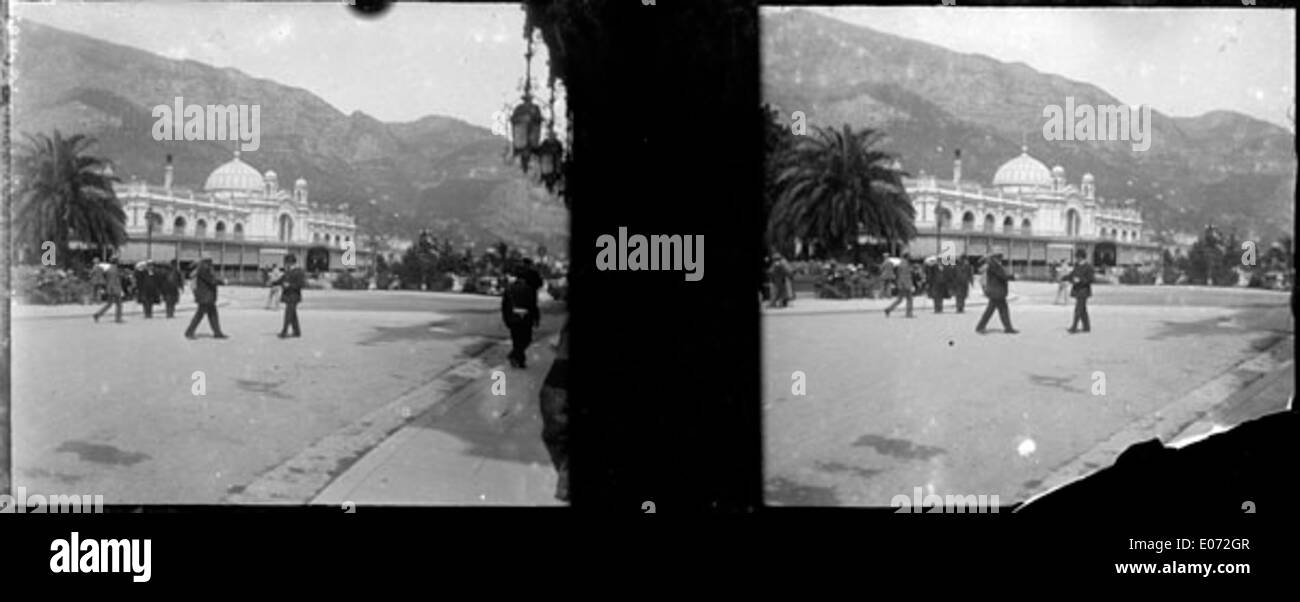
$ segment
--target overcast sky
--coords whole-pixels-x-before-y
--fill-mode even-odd
[[[519,3],[434,5],[422,3],[395,3],[379,18],[360,18],[341,1],[309,4],[265,3],[113,3],[36,5],[11,3],[16,16],[174,58],[187,58],[220,67],[233,67],[248,74],[309,90],[346,114],[358,110],[385,121],[408,121],[432,114],[453,116],[482,127],[491,127],[493,112],[518,100],[525,67],[523,29],[524,13]],[[545,84],[546,49],[540,42],[533,60],[534,86]]]
[[[1176,116],[1193,116],[1217,109],[1235,110],[1293,130],[1287,115],[1293,109],[1295,94],[1295,11],[1255,8],[1213,10],[1153,9],[963,8],[958,6],[896,7],[839,7],[814,9],[841,20],[934,44],[956,51],[983,54],[1004,62],[1023,62],[1034,69],[1097,85],[1127,104],[1146,104],[1163,113]]]

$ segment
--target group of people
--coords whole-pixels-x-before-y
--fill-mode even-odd
[[[90,272],[90,281],[95,298],[106,303],[91,316],[97,322],[111,308],[115,308],[115,322],[122,322],[122,303],[132,295],[142,306],[144,317],[150,320],[153,316],[153,306],[164,303],[167,318],[172,318],[181,291],[184,287],[185,278],[176,260],[163,266],[147,262],[138,262],[132,270],[123,270],[115,263],[96,258]]]
[[[886,318],[901,304],[906,303],[906,318],[913,318],[913,297],[916,291],[926,289],[934,304],[934,313],[943,313],[944,298],[951,295],[956,298],[957,313],[964,313],[965,301],[974,282],[975,267],[964,256],[952,264],[943,263],[931,258],[918,267],[905,252],[894,265],[888,258],[882,269],[885,279],[894,285],[897,298],[883,311]],[[1009,282],[1016,278],[1003,264],[1004,257],[1000,252],[988,255],[982,266],[983,279],[982,285],[988,304],[976,326],[976,333],[986,334],[988,323],[996,311],[1006,334],[1015,334],[1019,332],[1012,326],[1007,298],[1009,293]],[[1077,250],[1075,265],[1060,267],[1058,299],[1067,291],[1075,300],[1074,315],[1068,333],[1090,332],[1090,320],[1087,310],[1087,300],[1092,294],[1091,286],[1095,278],[1095,270],[1087,260],[1087,251]]]
[[[167,318],[172,318],[186,279],[177,260],[173,260],[170,264],[159,266],[146,261],[136,264],[132,277],[136,285],[136,297],[142,306],[145,319],[151,319],[153,306],[161,302],[165,304]],[[230,338],[222,331],[217,306],[218,288],[227,282],[213,272],[211,258],[201,258],[194,274],[193,292],[197,310],[184,334],[187,339],[195,339],[198,326],[206,316],[214,338],[221,339]],[[302,336],[297,311],[307,279],[302,269],[296,266],[296,256],[290,254],[285,257],[285,270],[277,268],[276,277],[269,283],[273,288],[272,298],[276,297],[285,307],[283,326],[278,336],[282,338]],[[115,322],[122,322],[122,304],[124,297],[124,273],[114,262],[103,262],[97,258],[90,279],[96,293],[106,300],[106,304],[91,316],[96,323],[111,308],[115,307]]]

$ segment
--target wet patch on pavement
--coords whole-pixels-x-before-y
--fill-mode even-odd
[[[279,387],[286,383],[282,382],[276,382],[258,381],[242,379],[235,379],[236,385],[241,389],[248,392],[263,395],[267,395],[279,399],[293,399],[293,397],[280,392]]]
[[[111,445],[91,443],[82,441],[65,441],[55,451],[76,454],[81,461],[103,464],[130,466],[151,458],[147,454],[132,452],[125,452]]]
[[[1239,333],[1241,329],[1233,324],[1231,316],[1219,316],[1201,320],[1184,322],[1178,322],[1162,321],[1158,330],[1145,338],[1152,341],[1183,337],[1222,334],[1226,335]]]
[[[1064,377],[1033,374],[1029,374],[1029,379],[1034,385],[1054,388],[1073,393],[1083,394],[1089,391],[1067,385],[1075,377]]]
[[[781,477],[775,477],[767,480],[765,487],[765,499],[768,504],[794,506],[837,506],[841,505],[833,488],[803,485]]]
[[[59,472],[53,472],[43,469],[23,470],[22,472],[30,478],[35,479],[54,479],[63,484],[70,485],[84,479],[84,475],[75,475]]]
[[[820,471],[834,474],[845,473],[850,473],[860,478],[867,479],[884,472],[882,469],[870,469],[847,465],[839,462],[827,462],[817,461],[814,466]]]
[[[861,436],[851,445],[855,447],[870,447],[880,454],[907,460],[927,460],[936,456],[947,453],[945,449],[933,446],[919,445],[904,439],[895,439],[872,434]]]

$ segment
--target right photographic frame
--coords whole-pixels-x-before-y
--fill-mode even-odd
[[[1295,11],[1257,7],[1202,9],[961,7],[935,4],[927,7],[765,7],[760,11],[765,157],[762,305],[764,500],[768,506],[892,507],[895,512],[1005,513],[1113,465],[1129,446],[1153,439],[1175,449],[1290,408],[1294,391]]]

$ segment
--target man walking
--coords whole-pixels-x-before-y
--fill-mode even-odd
[[[510,331],[513,345],[509,357],[512,365],[522,369],[526,369],[526,349],[531,344],[532,332],[540,323],[540,312],[537,301],[537,291],[525,278],[520,269],[507,285],[502,297],[502,314],[504,323]]]
[[[1090,332],[1090,322],[1087,310],[1087,300],[1091,295],[1091,285],[1094,279],[1095,273],[1093,266],[1087,261],[1087,252],[1082,249],[1076,251],[1077,262],[1073,270],[1062,279],[1063,283],[1067,282],[1071,284],[1071,294],[1076,302],[1071,326],[1067,331],[1072,334],[1078,332],[1078,325],[1082,323],[1082,332],[1086,333]]]
[[[966,300],[969,295],[969,290],[973,283],[973,270],[967,258],[963,256],[959,259],[957,264],[952,267],[952,289],[955,299],[956,309],[956,313],[964,313],[964,309]]]
[[[1053,277],[1059,280],[1059,284],[1056,297],[1053,304],[1062,305],[1066,305],[1067,295],[1071,289],[1068,275],[1071,271],[1071,267],[1067,260],[1062,260],[1060,263],[1053,266]],[[1086,251],[1084,255],[1086,259]]]
[[[281,285],[279,284],[285,273],[278,265],[273,265],[268,272],[268,282],[269,290],[266,309],[270,310],[277,309],[282,299],[283,290]],[[289,263],[287,256],[284,261],[287,267]]]
[[[165,268],[159,279],[159,287],[167,318],[173,318],[175,310],[183,283],[182,276],[178,262],[174,260]]]
[[[136,266],[136,277],[138,294],[137,299],[143,309],[143,314],[146,319],[151,319],[153,306],[159,303],[159,278],[151,263],[141,261]]]
[[[914,269],[910,262],[909,254],[905,253],[901,256],[899,264],[894,268],[897,294],[893,303],[884,310],[885,317],[889,317],[890,312],[906,299],[906,318],[913,318]]]
[[[202,258],[196,271],[194,285],[194,295],[198,308],[185,334],[186,339],[195,339],[195,331],[205,315],[213,332],[213,338],[220,339],[229,338],[221,331],[216,304],[218,287],[225,284],[224,280],[217,277],[212,273],[210,258]]]
[[[115,322],[119,323],[123,322],[122,317],[123,285],[120,271],[116,263],[109,263],[102,269],[104,277],[104,287],[106,302],[104,306],[93,315],[94,322],[98,322],[101,316],[111,307],[115,307]]]
[[[933,262],[927,261],[925,269],[928,292],[933,304],[934,313],[943,313],[944,301],[949,294],[948,289],[948,267],[942,264],[940,258],[935,258]]]
[[[288,254],[284,260],[286,271],[270,284],[274,288],[283,288],[280,298],[285,307],[283,326],[278,338],[288,338],[291,327],[293,332],[292,337],[300,337],[301,333],[298,319],[297,306],[302,298],[301,291],[305,284],[305,275],[302,269],[296,265],[296,255]]]
[[[1002,254],[992,254],[988,259],[985,277],[986,281],[984,291],[989,300],[988,305],[977,325],[976,332],[982,334],[986,333],[986,326],[994,311],[998,312],[1004,331],[1008,334],[1015,334],[1019,332],[1012,327],[1007,302],[1007,297],[1009,290],[1009,281],[1015,279],[1014,275],[1007,272],[1001,263]]]

